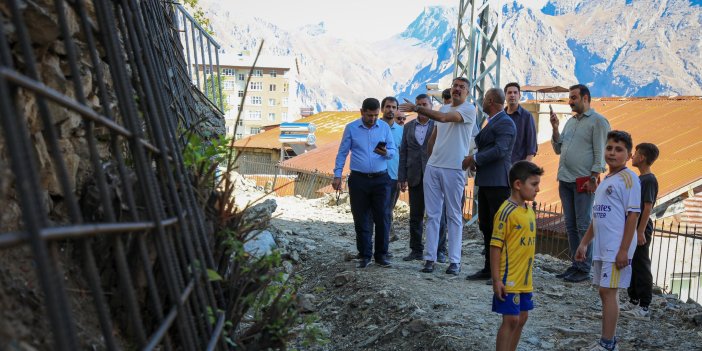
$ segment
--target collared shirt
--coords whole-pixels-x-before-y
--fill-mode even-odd
[[[418,120],[417,123],[415,127],[415,137],[417,141],[420,145],[423,145],[427,134],[429,122],[428,120],[425,124],[421,124]]]
[[[350,169],[354,171],[365,173],[372,173],[381,172],[387,170],[387,160],[392,158],[397,154],[396,147],[390,128],[387,123],[379,119],[377,120],[376,124],[369,128],[364,125],[361,118],[360,118],[346,125],[335,161],[334,176],[341,177],[344,165],[349,152],[351,152]],[[373,151],[380,140],[386,142],[387,155],[381,156]]]
[[[391,159],[387,160],[387,164],[389,177],[393,180],[398,180],[399,155],[400,157],[399,152],[395,152],[394,156]],[[403,127],[396,123],[393,123],[390,127],[391,132],[395,146],[399,148],[401,144],[403,132]]]
[[[567,121],[558,140],[551,141],[555,153],[560,155],[557,179],[566,182],[575,182],[578,177],[588,176],[593,172],[601,173],[605,171],[604,151],[607,135],[610,130],[610,126],[608,120],[593,109],[589,109],[586,113],[574,116]]]
[[[507,112],[507,108],[504,109],[507,115],[511,117],[515,124],[517,133],[515,137],[515,143],[512,151],[511,160],[513,164],[519,161],[524,160],[530,155],[536,155],[538,146],[537,146],[535,122],[530,112],[518,105],[517,110],[511,114]]]

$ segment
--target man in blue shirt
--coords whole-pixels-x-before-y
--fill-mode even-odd
[[[402,126],[395,122],[395,117],[402,112],[397,111],[399,103],[396,98],[390,96],[384,98],[381,102],[382,116],[382,120],[387,123],[390,128],[393,139],[397,148],[401,145],[403,130]],[[394,156],[387,161],[388,171],[390,179],[390,198],[387,209],[390,226],[390,234],[394,234],[392,223],[393,223],[393,211],[399,197],[398,171],[399,161],[399,152],[396,152]]]
[[[361,259],[358,268],[364,268],[368,266],[373,255],[376,264],[385,267],[390,267],[390,263],[387,259],[389,236],[389,224],[387,210],[390,192],[390,178],[388,174],[387,160],[392,159],[397,152],[390,128],[386,123],[378,119],[380,112],[380,104],[378,100],[373,98],[368,98],[363,101],[361,109],[361,118],[346,125],[335,161],[334,176],[332,187],[336,190],[340,190],[342,171],[349,152],[351,152],[350,167],[351,173],[348,179],[348,184],[351,207],[356,235],[357,247]],[[375,228],[375,251],[373,253],[371,217]]]
[[[521,96],[521,92],[519,84],[515,82],[511,82],[505,86],[504,91],[507,101],[505,111],[509,117],[511,117],[515,124],[517,133],[515,137],[515,142],[511,156],[511,163],[513,164],[519,161],[524,160],[532,161],[537,152],[537,140],[535,123],[531,113],[522,107],[519,103]]]

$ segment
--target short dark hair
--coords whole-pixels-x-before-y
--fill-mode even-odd
[[[502,91],[498,88],[491,88],[485,93],[485,97],[491,96],[493,100],[493,103],[501,105],[504,105],[505,99],[505,95],[503,91]]]
[[[417,100],[424,99],[429,99],[429,96],[426,94],[420,94],[416,96],[415,101]]]
[[[448,89],[443,90],[442,95],[442,99],[450,99],[451,97],[451,90],[447,88]]]
[[[394,101],[395,103],[395,104],[399,106],[399,102],[398,101],[395,97],[389,96],[387,97],[385,97],[381,102],[381,107],[384,108],[384,107],[388,101]]]
[[[587,102],[591,101],[591,95],[590,91],[588,87],[582,84],[578,84],[571,86],[569,89],[570,91],[578,89],[581,97],[587,96],[588,98]]]
[[[467,84],[468,85],[470,85],[470,81],[465,77],[457,77],[452,80],[452,82],[453,82],[457,80],[461,81]]]
[[[640,143],[635,148],[638,152],[644,156],[645,161],[649,166],[653,164],[657,159],[659,155],[659,149],[655,144],[651,143]]]
[[[633,147],[633,143],[631,135],[628,132],[624,131],[614,130],[607,133],[607,141],[611,140],[615,142],[620,142],[624,143],[628,152],[631,152]]]
[[[516,82],[511,82],[507,84],[506,84],[504,88],[504,92],[507,93],[508,88],[511,87],[516,87],[519,92],[521,92],[521,90],[520,85]]]
[[[366,98],[363,102],[361,108],[362,111],[375,110],[379,109],[380,107],[380,103],[377,99],[373,98]]]
[[[518,180],[522,182],[526,182],[529,177],[534,176],[541,176],[544,174],[544,170],[533,162],[525,160],[523,160],[515,163],[511,168],[509,172],[509,177],[510,187],[513,187],[514,182]]]

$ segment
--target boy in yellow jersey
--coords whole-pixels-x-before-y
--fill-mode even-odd
[[[588,246],[592,240],[592,259],[593,284],[597,285],[602,303],[602,319],[601,338],[587,348],[580,350],[599,351],[619,350],[615,336],[619,310],[618,301],[618,290],[629,287],[632,271],[631,262],[638,242],[634,239],[640,209],[641,195],[639,180],[636,173],[626,167],[627,161],[631,159],[633,142],[630,134],[623,131],[610,131],[607,136],[607,141],[604,152],[605,160],[609,168],[609,172],[601,183],[596,187],[591,223],[576,252],[575,261],[584,261]]]
[[[540,178],[544,173],[543,169],[528,161],[519,161],[512,166],[509,173],[509,180],[511,188],[511,195],[501,206],[494,218],[494,227],[490,247],[490,265],[494,291],[492,311],[503,315],[502,323],[498,331],[496,341],[496,350],[516,350],[521,335],[522,329],[528,318],[528,311],[533,309],[532,292],[532,269],[535,251],[536,229],[535,216],[534,212],[524,201],[534,201],[536,195],[539,191]]]

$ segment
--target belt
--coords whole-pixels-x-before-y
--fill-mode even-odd
[[[351,170],[351,175],[361,176],[369,178],[374,178],[386,175],[387,174],[387,170],[382,171],[373,173],[365,173]]]

